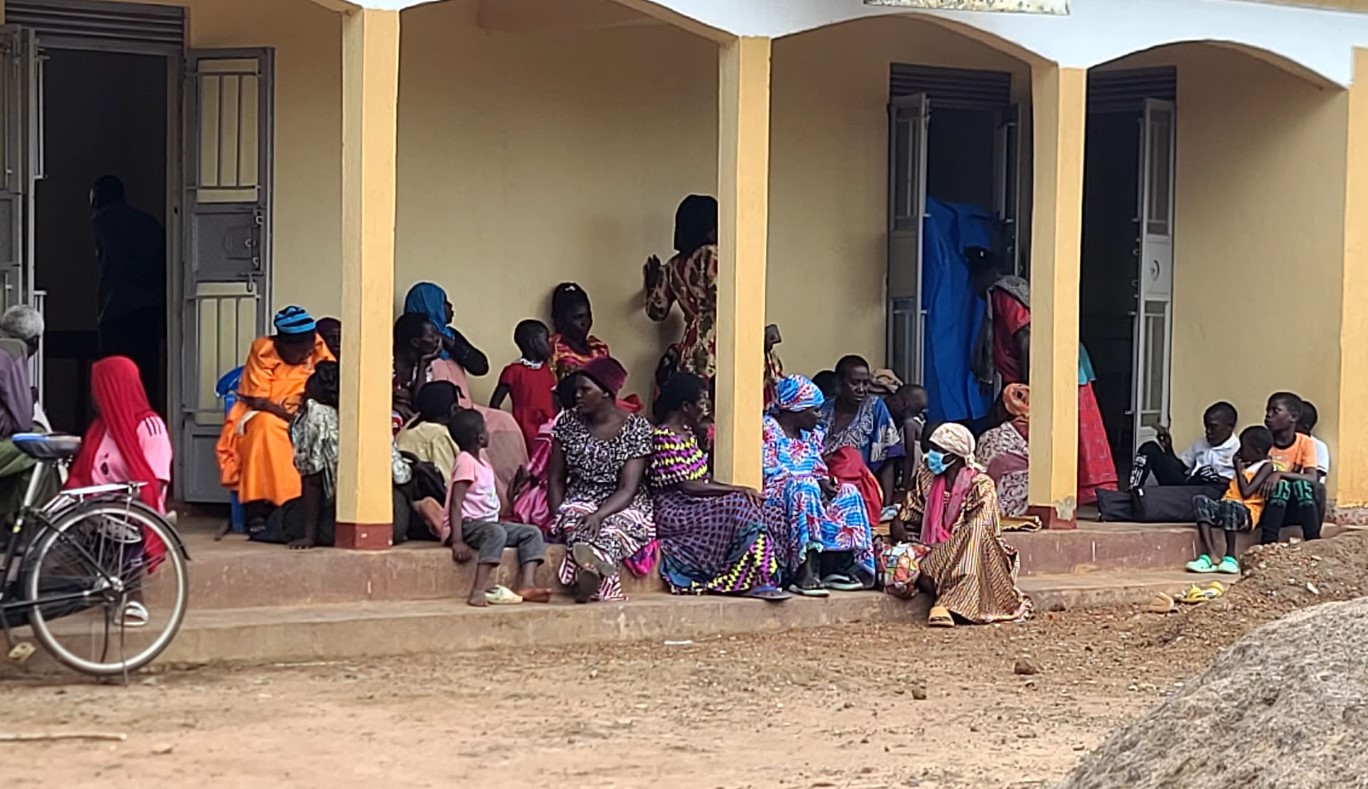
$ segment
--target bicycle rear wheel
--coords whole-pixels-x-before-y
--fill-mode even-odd
[[[37,603],[29,617],[36,639],[61,663],[81,673],[104,677],[137,671],[151,662],[171,643],[184,618],[188,593],[185,562],[172,529],[162,517],[139,502],[88,501],[61,512],[26,556],[25,595]]]

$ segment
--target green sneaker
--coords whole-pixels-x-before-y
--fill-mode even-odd
[[[1241,567],[1238,561],[1233,557],[1227,556],[1216,566],[1215,571],[1224,574],[1237,575],[1241,575]]]
[[[1190,572],[1207,574],[1217,572],[1217,567],[1211,560],[1209,555],[1203,554],[1193,561],[1189,562],[1185,565],[1187,570]]]

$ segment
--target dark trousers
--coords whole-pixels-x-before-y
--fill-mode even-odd
[[[251,541],[285,544],[304,537],[306,531],[304,518],[305,512],[303,497],[289,501],[272,511],[265,529],[250,536]],[[435,540],[423,520],[412,512],[412,501],[402,487],[394,487],[392,494],[392,513],[393,521],[392,544],[397,545],[410,540]],[[318,546],[331,546],[335,545],[336,505],[335,501],[320,504],[316,538]]]
[[[1301,527],[1304,540],[1320,539],[1322,522],[1326,504],[1326,491],[1322,484],[1304,480],[1282,480],[1276,485],[1272,494],[1268,499],[1259,523],[1261,545],[1277,543],[1282,527],[1295,525]]]
[[[1158,485],[1182,485],[1187,481],[1188,471],[1180,459],[1164,450],[1157,442],[1149,441],[1139,447],[1132,469],[1131,484],[1132,489],[1144,486],[1147,477],[1152,474]]]
[[[165,331],[165,317],[161,309],[147,308],[101,322],[98,327],[99,354],[101,358],[117,355],[129,357],[139,369],[141,379],[150,403],[157,412],[164,413],[166,409],[161,389],[162,373],[160,357],[161,341]]]

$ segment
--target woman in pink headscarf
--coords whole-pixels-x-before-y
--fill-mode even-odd
[[[885,590],[899,596],[913,596],[919,588],[936,596],[927,624],[934,627],[954,627],[957,618],[974,624],[1017,620],[1030,615],[1032,602],[1016,586],[1019,561],[1016,551],[1002,539],[997,495],[993,479],[975,462],[975,440],[966,426],[950,423],[938,427],[930,438],[930,447],[889,532],[897,545],[885,558],[884,574]],[[916,542],[909,542],[909,528],[920,530]]]

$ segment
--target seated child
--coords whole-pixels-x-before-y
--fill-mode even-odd
[[[905,384],[885,401],[901,432],[904,450],[903,465],[899,479],[898,490],[906,490],[914,476],[921,457],[920,445],[923,437],[930,434],[925,431],[927,419],[926,412],[929,405],[929,393],[923,386],[916,384]]]
[[[1235,476],[1233,460],[1240,447],[1240,441],[1233,433],[1239,416],[1234,406],[1227,402],[1218,402],[1209,407],[1203,414],[1204,435],[1187,448],[1181,455],[1175,455],[1171,435],[1166,428],[1160,427],[1156,441],[1147,442],[1140,447],[1133,463],[1129,489],[1135,490],[1144,486],[1150,475],[1158,485],[1189,485],[1224,484]]]
[[[1325,504],[1325,490],[1318,467],[1317,449],[1313,438],[1297,432],[1297,426],[1304,418],[1304,402],[1294,393],[1280,392],[1270,396],[1266,410],[1265,425],[1273,434],[1274,444],[1269,454],[1275,470],[1265,486],[1267,505],[1259,522],[1262,545],[1278,542],[1281,528],[1290,525],[1300,525],[1305,540],[1319,539]]]
[[[1313,432],[1318,422],[1318,411],[1312,402],[1303,400],[1302,404],[1303,408],[1302,416],[1298,423],[1297,432],[1311,438],[1315,445],[1317,458],[1317,470],[1320,476],[1320,482],[1324,484],[1330,471],[1330,454],[1327,446],[1324,441],[1314,436]]]
[[[495,471],[480,455],[489,443],[483,416],[474,410],[466,410],[453,417],[450,424],[451,435],[461,450],[452,472],[446,514],[451,530],[452,559],[460,565],[479,557],[468,603],[474,607],[531,602],[549,602],[551,590],[535,586],[535,572],[544,561],[544,544],[540,530],[531,525],[499,523],[500,503],[495,484]],[[515,592],[489,583],[492,571],[499,565],[506,547],[516,548],[520,571]]]
[[[500,409],[505,398],[511,396],[513,415],[527,442],[529,454],[533,451],[535,438],[542,425],[555,416],[556,411],[553,393],[557,380],[549,362],[551,351],[548,328],[538,320],[523,320],[515,327],[514,340],[522,354],[518,360],[506,366],[500,375],[498,384],[491,397],[489,405],[492,409]]]
[[[1265,508],[1264,487],[1274,473],[1273,465],[1268,458],[1274,441],[1272,433],[1265,427],[1254,426],[1245,429],[1239,436],[1239,450],[1233,459],[1236,473],[1222,499],[1215,500],[1203,495],[1195,496],[1194,503],[1203,554],[1185,566],[1190,572],[1205,573],[1217,572],[1237,575],[1242,571],[1236,556],[1236,533],[1251,531]],[[1218,564],[1213,562],[1214,550],[1213,531],[1218,526],[1225,534],[1225,556]]]

